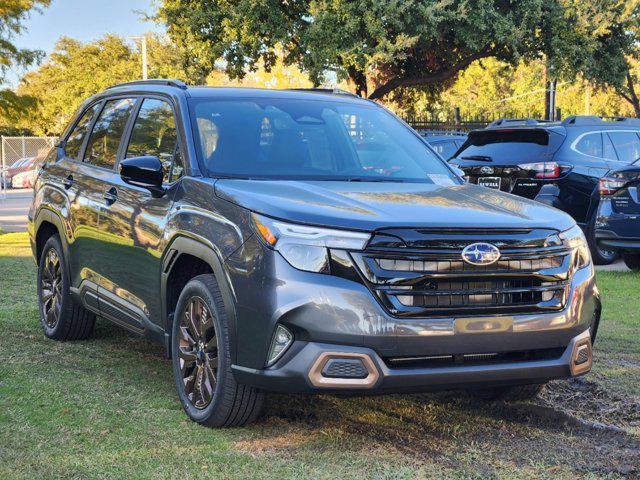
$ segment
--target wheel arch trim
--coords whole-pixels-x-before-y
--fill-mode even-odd
[[[167,288],[168,280],[178,258],[183,254],[191,255],[203,261],[209,265],[215,277],[221,292],[229,325],[231,352],[232,361],[235,362],[236,352],[236,327],[235,294],[233,290],[231,281],[224,266],[220,252],[207,239],[185,232],[178,232],[169,242],[162,259],[161,280],[161,308],[165,332],[165,345],[167,356],[171,355],[171,319],[167,310]]]

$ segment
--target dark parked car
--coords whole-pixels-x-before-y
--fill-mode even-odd
[[[546,381],[585,374],[592,366],[591,346],[599,323],[600,301],[590,257],[582,231],[568,215],[545,205],[465,183],[406,124],[372,101],[340,93],[190,87],[168,79],[117,85],[87,100],[40,171],[30,212],[29,231],[37,267],[41,324],[47,337],[64,341],[89,337],[97,314],[137,334],[163,342],[172,361],[177,392],[190,419],[209,426],[242,425],[259,415],[263,391],[366,394],[465,388],[483,397],[525,398],[535,395]]]
[[[640,270],[640,159],[633,164],[620,170],[610,173],[600,180],[599,188],[601,196],[596,223],[596,238],[599,244],[607,248],[621,252],[626,265],[633,270]]]
[[[450,131],[417,131],[420,135],[435,152],[445,159],[451,158],[459,148],[463,145],[467,138],[467,134],[462,132]]]
[[[640,155],[640,120],[626,118],[604,119],[592,116],[572,116],[561,122],[547,122],[528,119],[498,120],[485,129],[471,132],[466,142],[456,153],[452,162],[465,172],[470,182],[533,199],[539,194],[542,186],[549,184],[557,186],[552,199],[549,195],[542,195],[539,200],[547,202],[571,215],[585,231],[595,262],[599,264],[611,263],[618,253],[605,247],[598,246],[595,239],[595,221],[599,198],[598,181],[610,171],[617,170],[635,161]]]

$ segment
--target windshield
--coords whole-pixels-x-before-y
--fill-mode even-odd
[[[382,108],[351,103],[314,100],[259,98],[226,100],[192,99],[191,104],[201,157],[210,175],[246,178],[371,181],[401,181],[456,184],[460,181],[449,169],[415,134]]]

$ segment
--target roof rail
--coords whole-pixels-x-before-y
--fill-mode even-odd
[[[621,123],[627,125],[640,126],[640,119],[636,118],[613,116],[596,116],[578,115],[574,115],[566,118],[562,123],[563,126],[572,125],[601,125],[607,123]]]
[[[549,120],[539,120],[531,118],[500,118],[490,123],[486,128],[490,128],[502,126],[532,126],[537,125],[541,123],[549,123]]]
[[[286,90],[306,92],[324,93],[327,94],[342,95],[356,97],[360,98],[360,96],[356,94],[342,89],[334,88],[291,88]]]
[[[126,86],[145,85],[158,85],[171,86],[176,87],[182,89],[187,89],[186,83],[180,80],[174,79],[147,79],[145,80],[139,80],[121,83],[117,84],[107,87],[108,89],[113,88]]]

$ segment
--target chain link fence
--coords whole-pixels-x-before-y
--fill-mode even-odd
[[[1,136],[0,141],[0,198],[4,198],[6,189],[8,185],[7,170],[15,163],[20,160],[35,157],[39,157],[43,158],[47,153],[56,143],[57,137],[10,136]]]

